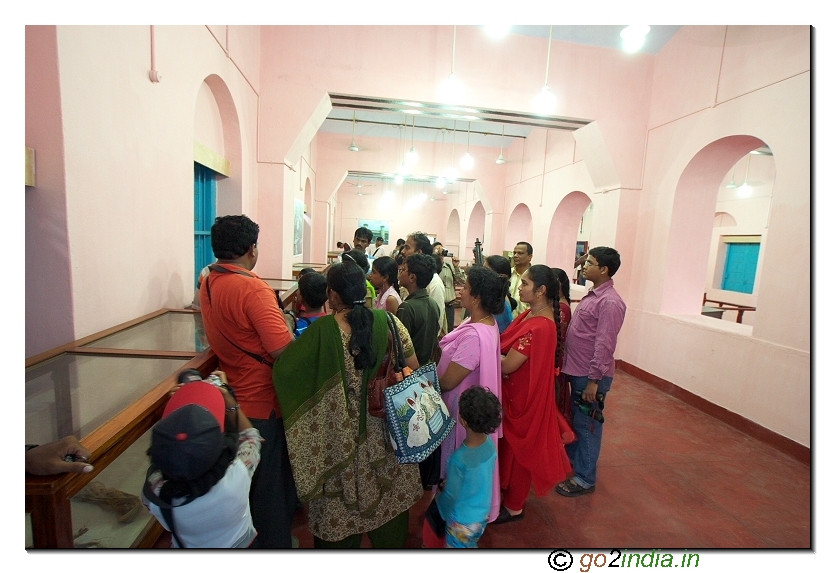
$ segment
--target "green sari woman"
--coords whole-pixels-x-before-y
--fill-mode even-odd
[[[300,499],[309,503],[309,523],[316,547],[359,547],[363,533],[368,533],[374,547],[405,547],[408,530],[408,510],[422,495],[418,466],[397,464],[385,427],[385,420],[368,415],[367,384],[377,372],[388,349],[388,330],[384,311],[373,311],[365,307],[365,275],[357,265],[346,261],[332,266],[328,273],[328,301],[335,314],[317,319],[281,356],[274,366],[274,382],[282,409],[292,469]],[[409,366],[418,367],[413,347],[406,328],[395,318]]]

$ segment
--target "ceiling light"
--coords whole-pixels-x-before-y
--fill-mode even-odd
[[[549,115],[554,112],[556,105],[556,98],[549,88],[548,83],[552,37],[553,26],[549,26],[549,32],[548,45],[544,86],[540,92],[536,97],[534,101],[534,107],[537,112],[542,115]]]
[[[455,142],[456,126],[454,121],[452,144],[451,164],[450,167],[446,172],[446,180],[453,180],[457,179],[458,175],[458,170],[454,167],[454,163],[455,151],[454,153],[455,146]]]
[[[505,37],[509,33],[511,26],[507,25],[500,25],[495,24],[491,25],[485,25],[484,29],[487,35],[491,38],[495,40],[499,40]]]
[[[459,102],[462,98],[462,87],[454,72],[456,39],[457,31],[457,26],[453,26],[453,38],[452,51],[451,72],[446,81],[441,85],[440,94],[442,101],[449,103]]]
[[[440,189],[444,188],[446,184],[446,180],[443,176],[439,176],[435,181],[435,184],[436,188]]]
[[[636,52],[643,46],[646,36],[650,30],[650,26],[646,25],[630,25],[623,29],[620,34],[624,51],[631,53]]]
[[[740,186],[735,183],[735,173],[732,177],[731,181],[726,185],[726,188],[730,189],[734,189],[740,187]]]
[[[401,173],[397,173],[394,178],[394,180],[395,184],[400,185],[403,183],[404,179],[402,174]]]
[[[503,156],[503,142],[504,128],[504,124],[502,127],[502,134],[500,142],[500,154],[498,158],[497,158],[495,162],[500,165],[505,163],[505,160]]]
[[[750,163],[751,155],[750,153],[746,155],[748,159],[747,163],[745,179],[743,185],[738,188],[737,194],[741,197],[749,197],[753,194],[753,189],[748,183],[748,176],[750,168]]]
[[[348,148],[351,151],[355,152],[359,151],[359,147],[356,144],[354,140],[355,126],[356,121],[355,112],[353,113],[352,128],[352,138],[351,143]]]
[[[535,108],[538,113],[542,115],[549,115],[553,113],[556,107],[556,96],[551,92],[549,87],[546,85],[536,97],[535,100]]]
[[[423,112],[419,110],[409,109],[402,109],[403,113],[412,114],[422,114]]]
[[[415,165],[418,160],[418,155],[414,147],[414,124],[415,120],[413,116],[412,131],[412,141],[411,148],[406,157],[407,162],[411,165]]]
[[[379,207],[385,209],[393,206],[394,202],[394,194],[392,191],[388,191],[381,196],[379,203]]]
[[[467,151],[462,158],[460,163],[462,169],[467,170],[471,170],[474,165],[474,160],[472,156]]]
[[[467,150],[460,162],[461,168],[465,170],[469,170],[473,168],[474,162],[474,158],[469,154],[470,134],[470,125],[468,122],[467,146]]]
[[[451,73],[441,88],[441,97],[443,102],[453,103],[461,100],[463,88],[460,82],[457,78],[454,73]]]

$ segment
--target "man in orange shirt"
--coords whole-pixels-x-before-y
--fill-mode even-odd
[[[277,302],[275,292],[252,271],[258,259],[258,225],[243,214],[217,217],[211,231],[212,249],[217,260],[200,286],[201,312],[209,344],[219,359],[219,369],[226,373],[229,384],[235,391],[238,402],[262,437],[261,462],[253,477],[250,492],[250,507],[255,528],[258,533],[252,548],[290,548],[292,520],[296,505],[297,495],[289,460],[283,422],[272,378],[272,364],[293,339]]]

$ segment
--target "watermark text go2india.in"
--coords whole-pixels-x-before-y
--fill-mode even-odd
[[[699,555],[695,553],[687,553],[686,549],[680,558],[670,553],[663,553],[659,550],[654,549],[647,553],[632,553],[628,550],[613,549],[608,553],[583,553],[578,559],[581,573],[588,573],[592,567],[599,568],[609,567],[680,568],[699,567]],[[556,571],[567,571],[574,563],[574,557],[569,550],[555,550],[548,557],[549,566]]]

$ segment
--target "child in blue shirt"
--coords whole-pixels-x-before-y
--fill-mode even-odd
[[[446,524],[446,546],[456,548],[475,548],[486,526],[491,506],[493,475],[497,453],[492,441],[486,436],[497,429],[501,421],[501,406],[497,397],[484,387],[475,386],[463,392],[459,399],[459,421],[466,430],[467,435],[462,445],[452,454],[448,463],[447,476],[440,494],[436,499],[439,512]]]
[[[296,312],[296,326],[293,333],[297,339],[312,322],[326,314],[322,309],[327,299],[327,289],[326,278],[310,268],[309,272],[300,273],[298,280],[298,288],[294,308]]]

